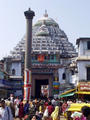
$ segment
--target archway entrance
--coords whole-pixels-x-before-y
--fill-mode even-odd
[[[46,86],[50,85],[49,84],[49,80],[47,79],[39,79],[41,80],[36,79],[35,82],[35,97],[38,98],[44,97],[43,94],[42,87],[44,89],[45,88],[46,90]],[[48,92],[49,92],[49,91],[48,90]]]

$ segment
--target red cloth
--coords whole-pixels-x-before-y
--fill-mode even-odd
[[[62,106],[62,112],[66,112],[65,111],[68,106],[68,104],[67,103],[63,103]]]
[[[24,111],[23,102],[20,102],[19,105],[19,116],[21,119],[24,115]]]
[[[48,105],[48,103],[46,101],[44,105],[45,108],[45,110]]]
[[[48,106],[48,109],[49,117],[54,110],[54,107],[51,105]]]

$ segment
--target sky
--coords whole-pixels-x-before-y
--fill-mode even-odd
[[[33,20],[33,24],[40,18],[42,17],[45,12],[45,10],[47,10],[49,17],[53,18],[59,25],[59,26],[66,34],[70,42],[72,42],[75,46],[76,44],[76,39],[80,38],[81,37],[90,37],[90,13],[89,15],[90,9],[90,0],[0,0],[0,59],[9,55],[10,51],[14,50],[13,49],[23,37],[25,35],[26,29],[26,20],[24,15],[24,11],[28,10],[28,8],[30,8],[35,12],[35,16]]]

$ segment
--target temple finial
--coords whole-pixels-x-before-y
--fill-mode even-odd
[[[29,7],[29,12],[31,10]]]
[[[48,17],[48,14],[46,9],[45,12],[44,17]]]

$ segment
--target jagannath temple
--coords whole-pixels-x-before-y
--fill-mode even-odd
[[[32,97],[36,97],[38,98],[41,96],[45,95],[51,97],[56,94],[59,94],[59,92],[64,90],[70,87],[72,87],[70,80],[69,82],[69,77],[67,69],[71,62],[73,58],[75,58],[77,55],[75,48],[71,42],[69,42],[68,38],[64,31],[60,28],[57,22],[48,16],[47,12],[46,10],[44,16],[35,23],[32,28],[32,72],[32,86],[31,93]],[[26,36],[24,36],[21,40],[10,53],[10,55],[9,56],[4,58],[4,65],[5,71],[7,71],[10,76],[11,81],[13,85],[12,86],[12,91],[16,96],[24,94],[23,93],[23,76],[24,68],[25,48],[25,42]],[[62,87],[60,88],[61,83],[64,83],[63,88]]]

